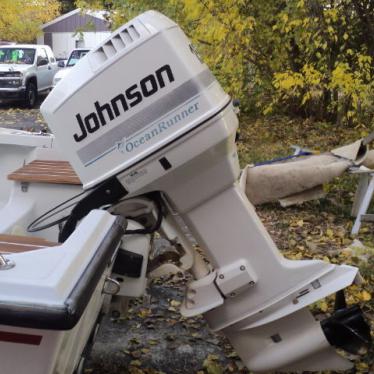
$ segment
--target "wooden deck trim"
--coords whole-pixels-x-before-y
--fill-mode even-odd
[[[48,241],[42,238],[21,236],[4,234],[0,234],[0,253],[18,253],[25,252],[47,247],[51,247],[60,245],[59,243],[53,242]]]
[[[65,161],[43,160],[35,160],[27,164],[8,175],[8,180],[23,182],[29,182],[46,183],[59,184],[82,185],[81,181],[71,166],[69,162]]]

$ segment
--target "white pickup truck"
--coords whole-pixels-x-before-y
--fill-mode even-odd
[[[50,47],[45,45],[18,44],[12,45],[0,46],[0,100],[22,100],[27,107],[31,108],[35,106],[40,93],[49,91],[52,87],[53,78],[58,69],[57,63],[53,53]]]

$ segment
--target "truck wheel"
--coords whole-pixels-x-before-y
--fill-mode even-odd
[[[25,97],[25,104],[27,108],[34,108],[37,102],[38,96],[37,88],[34,82],[28,82],[26,86]]]

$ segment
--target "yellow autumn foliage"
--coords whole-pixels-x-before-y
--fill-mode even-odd
[[[338,1],[320,0],[309,2],[302,0],[276,1],[258,0],[150,0],[119,0],[112,2],[101,0],[78,0],[77,4],[82,7],[104,7],[109,4],[114,27],[147,9],[159,10],[175,20],[183,29],[196,46],[204,59],[229,94],[241,100],[242,110],[268,114],[273,113],[299,114],[329,121],[356,123],[360,120],[370,124],[374,116],[373,60],[374,56],[374,39],[359,12],[368,12],[364,15],[370,20],[374,11],[374,5],[358,9],[360,4],[351,0]]]
[[[58,16],[60,8],[60,4],[58,0],[0,0],[0,39],[17,42],[25,42],[30,43],[34,42],[37,36],[40,32],[40,26]]]

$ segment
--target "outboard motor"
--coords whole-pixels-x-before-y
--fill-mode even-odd
[[[291,261],[282,256],[259,219],[253,207],[237,183],[240,171],[235,141],[238,122],[230,97],[225,93],[178,25],[158,12],[150,11],[137,17],[117,30],[76,65],[49,95],[40,108],[59,145],[87,189],[92,189],[84,201],[73,209],[71,219],[66,223],[61,236],[62,241],[70,234],[79,220],[92,208],[124,199],[156,192],[169,212],[174,211],[181,216],[212,265],[212,271],[199,274],[187,287],[182,313],[187,317],[203,313],[211,328],[225,333],[248,368],[254,372],[310,370],[345,370],[352,366],[351,362],[336,353],[331,344],[356,351],[370,342],[370,332],[358,307],[338,309],[335,314],[320,324],[307,309],[309,305],[352,284],[358,276],[358,269],[350,266],[339,266],[315,260]],[[349,344],[349,336],[356,338]]]

